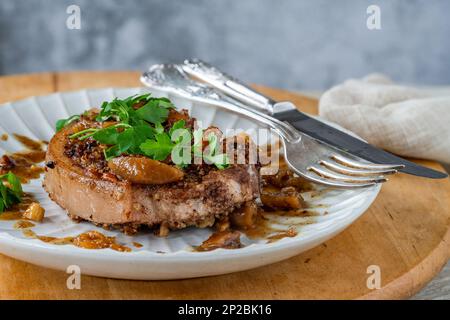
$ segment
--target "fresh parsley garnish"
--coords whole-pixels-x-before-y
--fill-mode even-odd
[[[0,213],[1,213],[12,206],[21,202],[22,200],[23,192],[21,184],[19,178],[11,172],[0,176]]]
[[[205,160],[207,164],[213,164],[219,169],[224,169],[228,167],[230,162],[228,156],[225,154],[218,153],[219,147],[216,134],[211,134],[207,137],[208,141],[208,147],[203,151],[203,129],[198,129],[193,132],[194,141],[193,148],[193,153],[195,157],[200,157]]]
[[[191,136],[189,131],[185,129],[186,131],[177,136],[173,133],[180,129],[184,129],[185,125],[185,120],[179,120],[175,122],[168,132],[164,132],[164,128],[159,122],[155,126],[155,134],[154,138],[148,139],[140,145],[141,151],[147,156],[155,160],[161,161],[166,159],[172,152],[175,148],[183,143],[183,133],[187,134],[186,140],[191,141]],[[175,164],[183,166],[189,163],[180,162]],[[188,161],[191,162],[191,157],[189,157]]]
[[[138,96],[132,96],[122,100],[116,98],[112,101],[103,103],[99,114],[96,119],[97,121],[102,122],[109,120],[113,120],[119,122],[134,125],[143,124],[147,122],[155,124],[164,122],[167,118],[169,113],[169,109],[174,108],[173,104],[166,98],[156,98],[150,97],[150,93]],[[138,104],[143,104],[136,110],[133,108]]]
[[[80,118],[80,116],[78,115],[74,115],[66,119],[61,119],[56,122],[56,130],[57,132],[64,128],[66,126],[75,121],[79,120]]]
[[[143,155],[155,160],[164,161],[174,152],[183,154],[180,160],[171,159],[175,164],[182,168],[190,164],[192,160],[192,153],[196,157],[195,148],[190,148],[190,142],[194,134],[194,145],[196,133],[187,128],[185,120],[179,120],[167,129],[163,124],[167,121],[170,111],[174,106],[168,98],[154,98],[147,94],[130,96],[124,100],[116,98],[110,102],[103,102],[101,109],[96,118],[98,122],[108,124],[107,126],[96,128],[88,128],[72,134],[68,138],[83,140],[90,138],[106,146],[104,154],[107,161],[122,155]],[[222,169],[228,167],[228,159],[226,155],[217,153],[217,139],[212,138],[208,141],[213,145],[203,157],[209,164],[213,164]],[[58,131],[65,126],[81,118],[78,116],[74,116],[68,119],[58,121],[57,126]],[[203,153],[202,146],[202,136],[196,149],[200,146],[199,153]],[[177,133],[178,129],[182,131]]]
[[[176,130],[185,128],[186,122],[185,124],[185,120],[179,120],[173,124],[172,128],[170,128],[169,133],[169,134],[171,137]]]
[[[227,155],[222,153],[219,153],[219,147],[218,143],[217,136],[213,134],[211,134],[207,137],[209,142],[208,146],[203,154],[203,158],[206,162],[208,164],[213,164],[219,169],[224,169],[228,167],[229,165],[229,159]]]
[[[164,98],[160,99],[153,99],[149,101],[142,107],[137,110],[136,114],[139,118],[156,125],[156,124],[160,124],[164,122],[167,118],[169,113],[169,109],[173,107],[171,103]]]
[[[166,159],[171,153],[175,145],[171,140],[168,133],[159,133],[155,135],[155,139],[149,139],[140,145],[140,149],[143,151],[145,155],[155,160],[161,161]]]

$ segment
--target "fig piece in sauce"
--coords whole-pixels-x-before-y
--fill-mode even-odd
[[[181,180],[184,176],[184,172],[176,167],[165,164],[161,162],[144,157],[126,156],[122,156],[113,159],[108,162],[108,166],[114,174],[133,183],[140,184],[164,184]]]

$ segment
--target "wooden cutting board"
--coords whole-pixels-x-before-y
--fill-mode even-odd
[[[365,214],[341,234],[321,245],[289,260],[252,270],[228,275],[177,281],[130,281],[106,279],[82,275],[81,290],[68,290],[66,284],[68,274],[35,266],[0,255],[0,299],[318,299],[352,299],[405,298],[413,295],[438,273],[450,257],[450,179],[436,181],[399,174],[384,185],[377,199]],[[58,91],[67,91],[85,88],[117,86],[139,86],[138,72],[77,72],[73,73],[48,73],[0,77],[0,103],[36,95],[43,95]],[[303,110],[313,114],[317,114],[317,101],[281,90],[259,87],[263,92],[277,100],[290,100]],[[368,267],[372,265],[380,266],[381,289],[367,288]],[[436,162],[416,160],[417,162],[435,169],[444,170]]]

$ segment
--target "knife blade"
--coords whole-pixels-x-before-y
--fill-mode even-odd
[[[288,122],[298,130],[307,135],[330,146],[357,156],[363,159],[380,164],[402,164],[406,167],[399,169],[400,172],[428,178],[439,179],[449,177],[446,173],[440,172],[417,164],[375,147],[313,118],[298,110],[293,106],[295,109],[273,113],[273,117],[279,120]],[[276,103],[273,110],[277,109]],[[284,106],[287,103],[283,102]]]

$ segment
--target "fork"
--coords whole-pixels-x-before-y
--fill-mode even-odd
[[[245,104],[232,97],[223,94],[219,91],[205,84],[190,78],[183,70],[182,65],[170,64],[161,64],[153,66],[141,76],[141,82],[146,86],[151,88],[195,101],[220,107],[267,125],[276,132],[282,142],[285,161],[292,171],[299,176],[316,183],[336,188],[359,188],[370,187],[387,181],[386,175],[395,173],[403,166],[399,165],[388,165],[374,164],[331,148],[301,133],[288,123],[278,120],[263,112],[257,110],[251,106],[252,102],[257,103],[251,95],[246,95]]]

